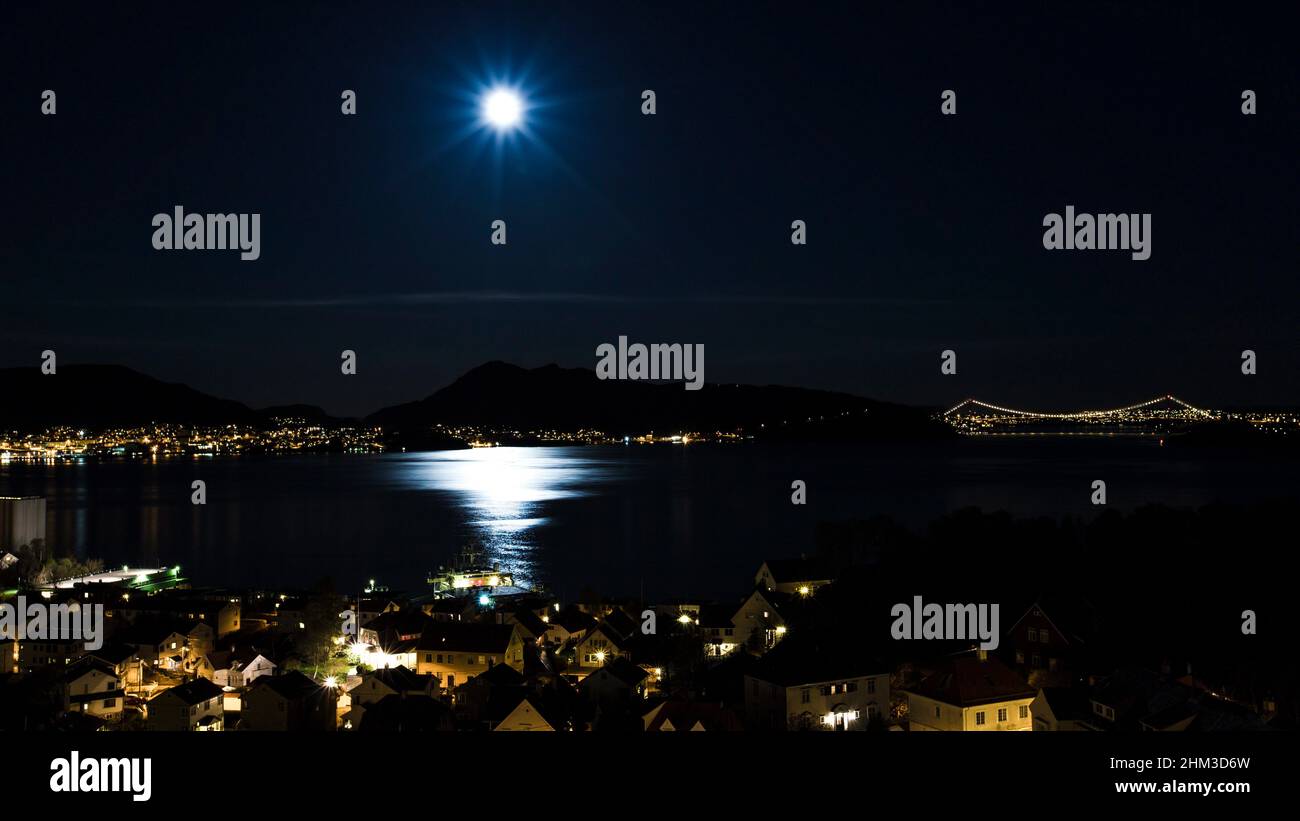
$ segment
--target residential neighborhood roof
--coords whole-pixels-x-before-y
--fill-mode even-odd
[[[508,647],[515,630],[515,625],[506,625],[454,622],[434,622],[428,626],[417,644],[417,649],[421,652],[465,652],[489,654],[503,654]]]
[[[648,673],[640,667],[621,656],[614,656],[603,666],[601,670],[619,679],[632,688],[648,677]]]
[[[540,636],[546,633],[550,626],[545,622],[534,612],[528,609],[522,609],[515,612],[513,615],[514,620],[525,630],[530,634],[534,636]]]
[[[537,715],[541,717],[552,730],[563,730],[566,726],[563,713],[553,699],[548,699],[533,693],[529,693],[516,696],[509,700],[502,699],[496,704],[492,705],[492,714],[490,718],[494,725],[500,724],[522,706],[526,702]]]
[[[366,674],[363,678],[376,679],[395,691],[400,692],[416,692],[429,689],[433,676],[419,674],[402,665],[396,667],[382,668]]]
[[[386,611],[363,625],[363,629],[375,632],[385,644],[400,640],[404,637],[419,636],[433,620],[430,616],[419,610]]]
[[[637,632],[638,623],[622,609],[616,608],[601,619],[601,623],[614,632],[621,638],[625,639]]]
[[[429,696],[416,695],[390,694],[367,707],[357,729],[363,732],[416,732],[449,731],[455,729],[451,708],[442,702]]]
[[[494,686],[518,686],[524,683],[524,676],[505,663],[498,663],[485,672],[475,677],[473,681],[482,684],[488,684]]]
[[[734,712],[714,703],[691,702],[676,700],[668,700],[657,705],[642,716],[646,723],[646,732],[667,731],[677,731],[682,732],[700,729],[706,731],[738,731],[743,729],[742,723]]]
[[[787,687],[837,681],[889,673],[890,666],[871,655],[854,651],[854,647],[824,645],[815,641],[791,637],[785,639],[761,658],[749,675],[760,680]]]
[[[106,662],[92,656],[86,656],[75,661],[67,667],[63,674],[63,681],[71,682],[90,671],[97,671],[109,677],[117,677],[116,669]]]
[[[244,645],[227,651],[219,650],[208,654],[209,661],[215,669],[220,670],[229,669],[237,664],[241,668],[246,667],[259,657],[263,657],[270,661],[269,657],[252,647]]]
[[[268,688],[288,700],[292,701],[318,694],[322,691],[323,685],[298,671],[292,671],[281,675],[264,675],[257,678],[253,685],[253,689],[262,688]]]
[[[580,633],[592,627],[596,622],[592,616],[570,605],[551,619],[552,623],[557,624],[572,634]]]
[[[947,704],[963,707],[1021,698],[1033,698],[1037,693],[1022,678],[994,656],[981,657],[975,654],[967,654],[950,658],[940,664],[936,670],[914,687],[909,688],[909,692]]]
[[[123,664],[134,659],[138,652],[136,646],[120,641],[113,641],[105,644],[97,650],[89,651],[88,655],[113,665]]]
[[[167,690],[155,698],[161,698],[168,695],[179,699],[185,704],[192,706],[202,703],[222,695],[224,691],[218,686],[205,678],[197,678]]]
[[[603,637],[608,640],[610,644],[620,649],[624,649],[630,643],[630,637],[621,634],[616,630],[603,623],[597,623],[582,637],[581,642],[584,642],[593,637],[598,635]]]

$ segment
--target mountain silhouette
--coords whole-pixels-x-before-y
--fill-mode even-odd
[[[386,408],[367,417],[366,421],[397,432],[424,430],[434,425],[477,425],[518,431],[594,429],[614,434],[741,431],[766,438],[854,437],[929,438],[948,436],[952,431],[920,409],[880,402],[843,393],[777,386],[709,384],[700,390],[687,391],[682,384],[621,380],[600,380],[592,370],[563,368],[552,364],[530,370],[496,360],[473,369],[452,383],[422,400]]]
[[[843,393],[790,387],[711,384],[690,392],[682,384],[598,379],[593,370],[546,365],[532,370],[496,360],[473,369],[424,399],[385,408],[368,416],[364,423],[382,426],[393,443],[411,447],[443,447],[452,441],[435,426],[473,425],[503,432],[558,431],[598,430],[609,434],[741,432],[766,439],[900,439],[949,437],[953,432],[922,409],[876,401]],[[0,369],[0,430],[32,431],[61,426],[99,430],[159,423],[266,426],[275,418],[294,417],[325,425],[342,422],[312,405],[292,404],[257,410],[239,402],[211,396],[182,384],[164,382],[120,365],[70,364],[47,376],[36,367]]]

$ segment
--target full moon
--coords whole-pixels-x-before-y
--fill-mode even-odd
[[[518,94],[508,89],[495,89],[488,93],[483,102],[483,115],[487,122],[499,130],[506,130],[517,126],[522,118],[522,103]]]

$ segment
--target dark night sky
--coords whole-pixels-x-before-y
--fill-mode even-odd
[[[349,3],[327,12],[314,4],[122,5],[114,11],[8,4],[0,14],[0,141],[4,199],[0,366],[36,365],[42,349],[56,349],[60,362],[114,362],[257,406],[304,400],[349,415],[424,396],[484,360],[594,367],[596,346],[621,334],[646,342],[704,342],[707,380],[807,385],[938,406],[972,395],[1009,405],[1048,408],[1123,404],[1170,390],[1199,405],[1300,404],[1297,211],[1300,102],[1294,16],[1233,5],[1092,3],[1013,4],[852,4],[470,2],[450,4]],[[1071,204],[1086,212],[1152,212],[1153,257],[1141,263],[1120,252],[1044,252],[1041,219]],[[197,212],[261,212],[262,259],[243,263],[234,252],[153,251],[151,217],[178,204]],[[468,130],[476,114],[464,96],[492,75],[518,82],[530,97],[530,139],[500,149]],[[358,351],[360,375],[339,375],[339,351]],[[958,351],[959,376],[940,376],[939,351]],[[1260,375],[1240,375],[1241,349],[1259,352]],[[939,116],[942,89],[958,91],[958,116]],[[341,89],[358,91],[358,116],[339,114]],[[789,223],[808,221],[809,246],[790,245]],[[489,223],[508,221],[509,246],[491,246]],[[1241,89],[1258,92],[1259,115],[1240,114]],[[38,113],[43,88],[58,92],[57,116]],[[658,114],[641,116],[640,92],[657,91]]]

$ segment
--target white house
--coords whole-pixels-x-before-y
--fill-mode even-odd
[[[120,718],[123,707],[123,694],[120,679],[111,665],[94,658],[84,658],[68,668],[62,678],[64,711],[84,713],[106,719]]]
[[[224,715],[223,691],[214,683],[202,678],[198,678],[184,684],[168,689],[147,703],[148,729],[159,731],[219,731],[223,729]]]
[[[909,728],[915,731],[1028,731],[1034,728],[1032,705],[1039,693],[997,658],[981,650],[971,654],[948,659],[917,685],[907,690]]]

